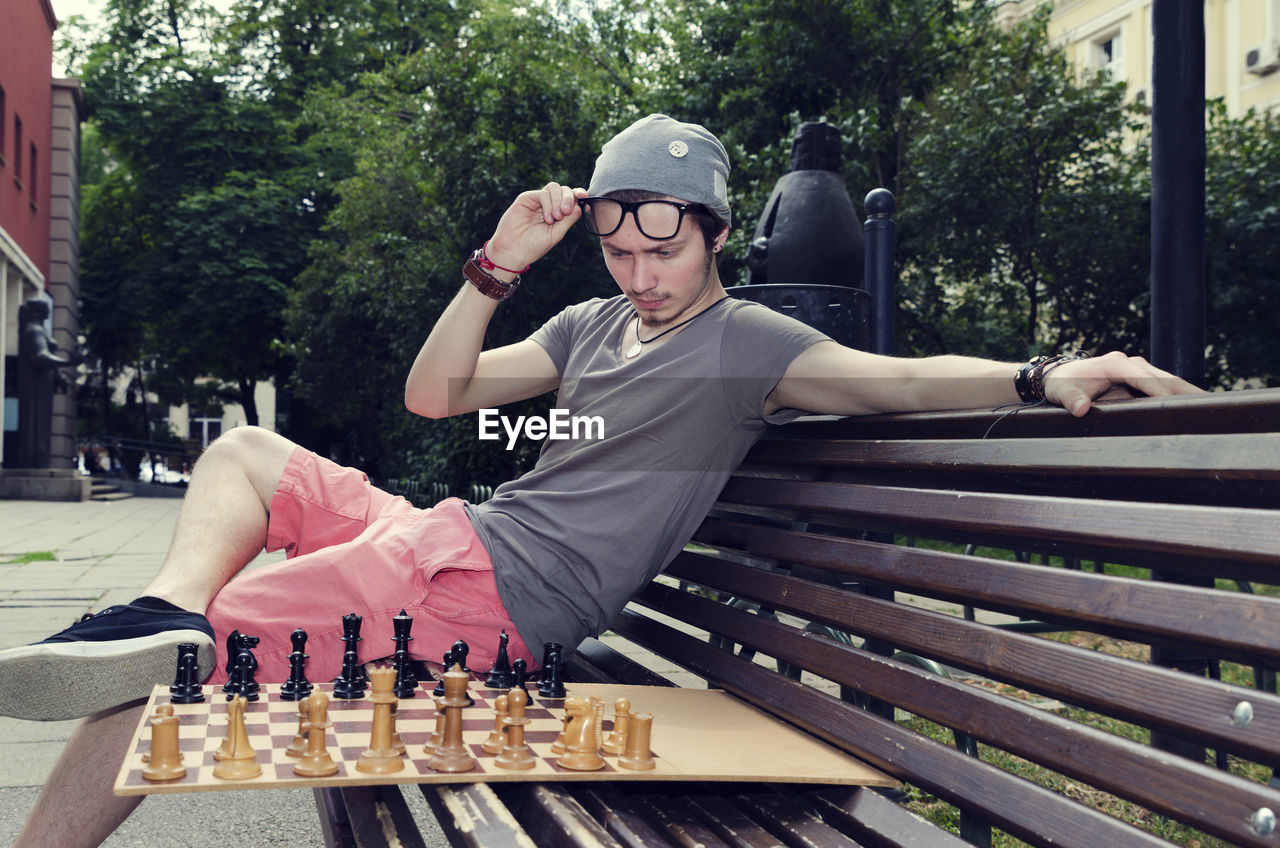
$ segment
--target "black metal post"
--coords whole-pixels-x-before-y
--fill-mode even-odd
[[[1205,60],[1203,3],[1186,0],[1155,0],[1152,10],[1153,60],[1151,255],[1151,362],[1195,384],[1204,383],[1205,313],[1205,157],[1204,97]],[[1151,662],[1201,676],[1207,674],[1210,658],[1160,646],[1152,646]],[[1204,762],[1205,749],[1200,744],[1152,730],[1152,746]],[[1211,588],[1214,579],[1152,570],[1152,579]]]
[[[1203,384],[1205,336],[1205,131],[1204,118],[1205,77],[1204,4],[1187,0],[1155,0],[1152,12],[1154,49],[1153,62],[1151,244],[1151,356],[1154,364],[1195,384]]]
[[[896,200],[888,189],[878,188],[868,193],[864,202],[868,218],[864,223],[865,261],[864,284],[871,297],[872,307],[870,352],[892,356],[895,347],[894,326],[895,273],[894,268],[895,232],[892,216],[896,210]]]

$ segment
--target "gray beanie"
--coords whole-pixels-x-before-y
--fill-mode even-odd
[[[716,137],[701,125],[679,122],[665,115],[653,114],[634,123],[605,144],[597,161],[588,190],[590,196],[600,196],[626,189],[651,191],[706,206],[717,218],[727,224],[731,224],[731,212],[727,197],[727,184],[730,168],[727,152]]]

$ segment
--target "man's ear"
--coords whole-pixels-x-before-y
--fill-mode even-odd
[[[725,225],[713,242],[713,253],[720,253],[723,249],[731,229],[731,226]]]

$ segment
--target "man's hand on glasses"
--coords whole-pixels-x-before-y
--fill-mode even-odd
[[[523,268],[537,261],[559,242],[582,214],[577,202],[588,195],[584,188],[571,188],[551,181],[542,188],[521,193],[503,215],[486,249],[487,257],[498,265],[507,268]]]

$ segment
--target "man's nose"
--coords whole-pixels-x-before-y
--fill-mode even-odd
[[[638,257],[632,267],[632,278],[630,282],[631,290],[636,293],[645,293],[657,287],[658,283],[657,275],[651,263],[643,257]]]

